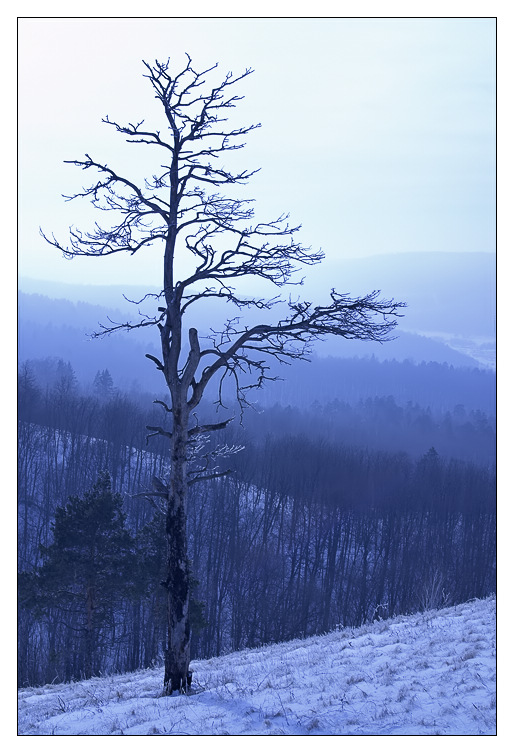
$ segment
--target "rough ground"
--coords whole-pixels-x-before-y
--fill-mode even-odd
[[[427,735],[495,735],[496,719],[495,597],[443,609],[379,622],[356,629],[346,629],[325,635],[241,652],[192,663],[194,695],[161,697],[162,668],[74,683],[19,690],[18,735]]]

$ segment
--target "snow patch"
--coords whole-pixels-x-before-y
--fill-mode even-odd
[[[438,610],[394,618],[353,629],[348,628],[323,635],[193,662],[193,692],[189,695],[162,697],[161,690],[163,671],[161,667],[118,676],[102,677],[75,683],[20,689],[18,695],[18,735],[496,735],[496,704],[495,597]]]

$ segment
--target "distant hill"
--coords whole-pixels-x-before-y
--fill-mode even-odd
[[[115,334],[104,338],[92,339],[91,334],[99,329],[99,324],[114,321],[126,321],[121,311],[81,302],[77,303],[62,298],[52,299],[42,295],[33,295],[20,292],[18,296],[19,315],[18,320],[18,359],[20,363],[29,360],[60,359],[70,362],[83,386],[91,385],[98,370],[109,369],[117,387],[127,391],[133,389],[139,391],[162,392],[162,379],[151,362],[144,357],[147,352],[158,355],[157,331],[154,327],[128,334]]]
[[[496,258],[494,254],[480,253],[404,253],[393,255],[378,255],[362,259],[353,259],[335,262],[328,260],[318,267],[311,270],[306,281],[306,290],[320,297],[328,279],[338,291],[359,295],[374,289],[380,289],[384,297],[404,301],[407,305],[401,325],[402,329],[422,334],[445,333],[468,338],[495,338],[496,326]]]
[[[327,259],[317,266],[304,270],[305,280],[303,288],[284,289],[286,293],[297,293],[318,303],[326,299],[330,288],[356,296],[379,288],[385,297],[405,301],[408,305],[400,328],[422,334],[449,333],[455,336],[494,339],[496,330],[496,257],[491,253],[404,253],[379,255],[357,259],[346,259],[335,262]],[[36,293],[53,298],[63,298],[76,302],[80,301],[114,309],[127,310],[129,306],[124,297],[138,302],[146,293],[158,293],[160,289],[131,285],[76,285],[21,278],[18,289],[27,293]],[[248,292],[254,292],[251,285]]]
[[[335,262],[327,260],[321,265],[308,269],[303,289],[294,288],[288,291],[318,303],[326,299],[329,287],[355,296],[380,288],[384,297],[405,301],[407,305],[392,342],[380,344],[332,338],[316,346],[316,351],[320,356],[355,357],[373,357],[384,360],[434,361],[460,367],[495,367],[495,315],[496,311],[495,258],[493,254],[415,253],[379,256]],[[26,323],[69,327],[88,333],[98,329],[100,323],[133,321],[139,309],[151,313],[156,309],[153,297],[143,300],[146,294],[159,294],[158,288],[114,285],[72,285],[21,278],[19,285],[19,320],[22,340]],[[220,328],[227,317],[235,314],[224,302],[210,300],[197,304],[198,329],[206,335],[211,328]],[[130,333],[132,344],[155,340],[155,334],[146,328]],[[245,320],[251,323],[263,314],[244,312]],[[136,307],[128,301],[140,302]],[[35,337],[35,327],[30,336]]]
[[[88,303],[71,301],[63,298],[53,299],[40,295],[20,292],[18,298],[19,313],[18,324],[18,357],[20,362],[30,359],[59,358],[71,362],[81,383],[91,384],[98,370],[108,369],[117,385],[124,389],[136,388],[158,392],[163,388],[162,379],[149,360],[145,358],[145,353],[159,354],[158,334],[155,327],[138,328],[130,333],[119,333],[93,340],[91,334],[100,329],[100,325],[137,319],[137,311],[122,311]],[[342,342],[333,337],[318,346],[317,355],[344,358],[375,358],[380,361],[387,360],[446,363],[454,367],[475,368],[481,366],[478,361],[449,347],[443,343],[430,338],[397,330],[397,339],[384,344],[347,341]],[[203,322],[208,321],[205,309]],[[287,369],[285,373],[291,376],[291,371]],[[204,332],[209,329],[205,323]]]
[[[19,291],[29,294],[35,294],[52,299],[69,301],[75,303],[81,303],[119,311],[129,311],[132,307],[127,300],[138,301],[149,293],[159,294],[158,287],[153,287],[130,285],[92,285],[88,284],[80,285],[21,277],[18,282]]]

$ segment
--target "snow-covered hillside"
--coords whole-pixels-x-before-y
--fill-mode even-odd
[[[194,693],[187,696],[161,697],[162,668],[68,684],[19,690],[19,735],[429,735],[494,735],[496,731],[495,654],[495,597],[483,600],[407,617],[399,617],[354,629],[345,629],[321,636],[270,646],[192,663]]]

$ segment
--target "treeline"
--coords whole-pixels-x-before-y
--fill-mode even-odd
[[[430,360],[416,363],[411,360],[379,360],[373,357],[359,358],[314,357],[309,363],[299,362],[291,366],[285,366],[276,373],[284,380],[268,384],[261,397],[267,407],[276,403],[300,407],[309,405],[316,400],[323,404],[337,400],[355,404],[370,397],[390,396],[399,404],[411,403],[429,407],[436,413],[451,411],[455,405],[463,404],[469,410],[480,410],[490,416],[496,413],[496,376],[494,371],[480,368],[458,367],[445,363]]]
[[[427,373],[432,374],[433,389],[442,391],[446,378],[456,381],[452,392],[457,402],[439,396],[439,408],[410,400],[401,400],[388,392],[352,401],[339,398],[323,401],[321,389],[319,399],[289,405],[258,402],[244,417],[244,427],[238,431],[237,443],[246,444],[249,438],[262,440],[269,434],[278,435],[307,433],[311,437],[373,449],[407,453],[416,457],[434,445],[440,455],[487,465],[496,463],[496,429],[495,412],[488,413],[477,405],[494,405],[494,379],[486,372],[478,372],[474,375],[477,394],[483,394],[483,400],[473,399],[464,387],[471,374],[437,364],[427,365]],[[84,423],[83,434],[108,439],[113,432],[121,445],[147,446],[145,426],[157,424],[162,419],[161,411],[153,406],[151,394],[119,392],[108,369],[99,370],[89,385],[80,386],[72,365],[58,358],[24,362],[20,369],[20,416],[46,425],[72,429],[79,420]],[[412,380],[419,373],[414,365],[386,364],[369,361],[369,369],[380,369],[399,380],[395,392],[399,393],[402,382],[399,374],[412,371]],[[352,363],[355,380],[364,383],[365,362]],[[274,387],[274,382],[254,394],[255,400],[262,401]],[[225,410],[225,418],[238,414],[238,407]],[[459,377],[463,380],[462,391],[458,392]],[[384,389],[393,386],[385,379]],[[312,368],[319,367],[320,361],[314,361]],[[489,401],[484,395],[492,391]],[[404,388],[405,397],[410,393]]]
[[[380,452],[312,434],[289,432],[277,408],[250,418],[270,417],[272,434],[264,424],[245,429],[245,450],[226,460],[233,474],[191,487],[189,528],[191,568],[197,583],[194,608],[193,652],[196,657],[330,630],[340,624],[357,625],[365,621],[488,595],[495,590],[495,473],[490,466],[446,458],[429,446],[416,458],[404,452]],[[58,380],[42,389],[27,364],[20,369],[18,455],[19,503],[19,683],[24,685],[68,680],[93,674],[132,670],[158,661],[164,640],[164,589],[159,585],[165,556],[161,510],[143,496],[155,477],[167,478],[167,446],[157,437],[147,442],[146,424],[158,423],[157,407],[144,408],[117,392],[106,370],[98,373],[89,395],[79,394],[70,364],[61,363]],[[232,424],[220,441],[241,444],[241,430]],[[328,420],[320,406],[320,426]],[[103,548],[92,542],[108,542]]]
[[[369,357],[313,357],[309,363],[296,362],[289,366],[271,365],[271,374],[279,376],[282,380],[267,384],[259,399],[266,408],[277,403],[302,408],[317,400],[323,404],[337,399],[353,405],[370,397],[390,396],[399,404],[413,403],[428,407],[436,413],[451,411],[455,405],[462,404],[469,410],[480,410],[489,415],[494,415],[496,410],[496,376],[493,370],[455,366],[441,362],[444,356],[430,358],[418,363],[389,355],[387,360]],[[86,389],[92,382],[97,370],[107,368],[115,381],[125,392],[145,391],[156,392],[162,388],[161,377],[143,353],[156,351],[150,344],[120,336],[88,342],[86,337],[77,332],[69,332],[69,342],[62,343],[55,328],[43,333],[27,326],[21,333],[19,351],[20,363],[29,359],[39,383],[49,380],[59,359],[71,360],[81,389]],[[42,354],[54,353],[57,357],[50,359]],[[388,345],[382,347],[385,357],[389,352]],[[71,347],[79,343],[81,348]]]
[[[302,409],[277,405],[266,409],[248,412],[245,418],[245,432],[241,432],[241,442],[245,434],[263,438],[269,434],[282,436],[308,433],[308,437],[314,437],[336,443],[349,444],[379,451],[405,452],[414,457],[423,453],[433,445],[442,456],[494,466],[496,458],[496,423],[494,418],[479,410],[468,410],[461,404],[455,405],[452,410],[441,413],[411,402],[400,406],[391,395],[362,399],[354,405],[338,400],[323,404],[318,401]]]

